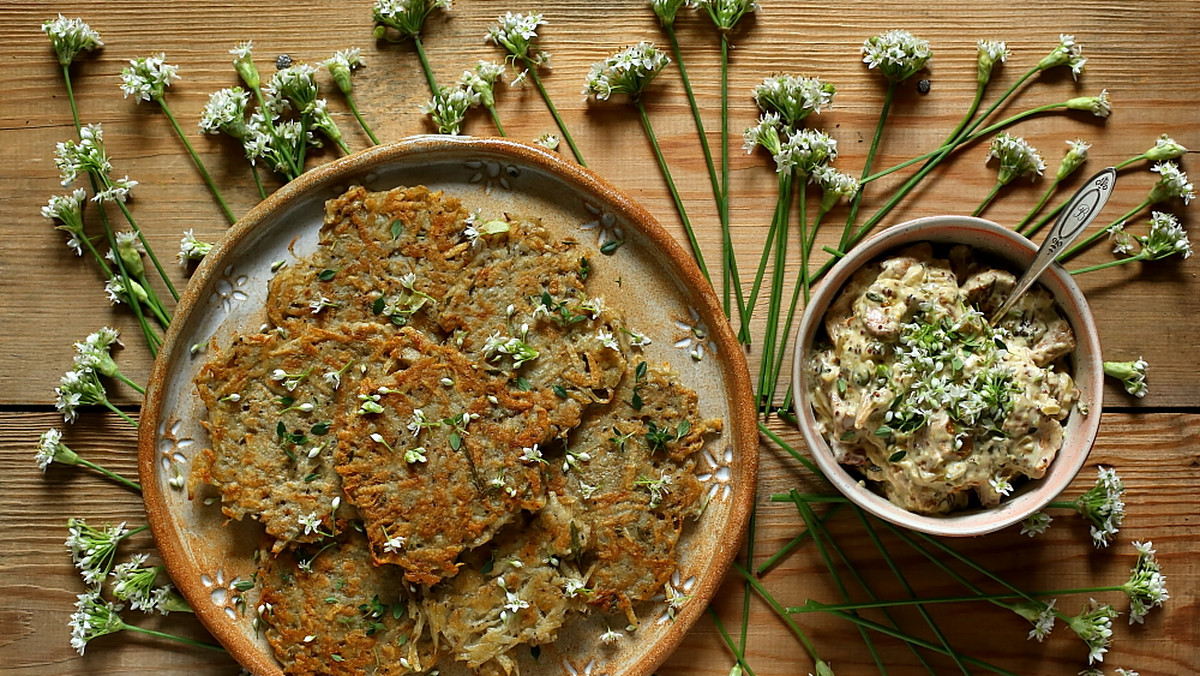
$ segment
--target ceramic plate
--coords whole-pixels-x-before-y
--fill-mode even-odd
[[[508,214],[538,217],[553,234],[576,239],[599,250],[607,241],[623,242],[608,255],[597,255],[588,289],[625,314],[627,322],[654,340],[645,350],[646,360],[671,362],[684,384],[699,393],[702,416],[723,418],[725,433],[708,443],[696,466],[709,504],[700,519],[686,527],[678,549],[679,569],[671,584],[691,599],[670,619],[662,599],[638,605],[642,627],[611,648],[597,641],[605,627],[599,615],[569,621],[553,645],[543,646],[537,661],[524,649],[517,650],[521,674],[584,676],[649,674],[667,656],[706,607],[737,550],[755,492],[757,432],[745,360],[711,290],[683,249],[640,207],[592,173],[543,150],[513,142],[452,137],[417,137],[395,144],[377,147],[313,170],[279,190],[234,226],[196,271],[183,296],[153,372],[144,408],[139,448],[147,515],[171,577],[213,635],[249,670],[262,676],[282,673],[265,640],[255,637],[256,590],[243,591],[256,567],[251,559],[261,540],[261,527],[254,521],[227,522],[216,500],[190,500],[185,485],[193,456],[206,447],[205,412],[192,381],[207,357],[192,346],[228,343],[235,332],[255,332],[265,321],[264,304],[274,262],[307,256],[316,249],[325,201],[357,183],[376,191],[403,185],[423,185],[460,199],[466,209],[490,218]],[[468,673],[443,659],[441,674]]]

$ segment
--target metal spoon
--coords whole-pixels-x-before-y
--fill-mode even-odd
[[[1019,278],[1008,298],[992,316],[989,323],[993,326],[1009,311],[1018,298],[1032,286],[1056,257],[1078,237],[1094,219],[1108,200],[1115,188],[1116,169],[1109,167],[1092,176],[1073,196],[1048,233],[1028,270]]]

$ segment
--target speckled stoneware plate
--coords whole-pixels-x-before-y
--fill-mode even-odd
[[[149,521],[171,577],[216,639],[251,672],[263,676],[282,673],[265,640],[255,637],[256,591],[241,591],[256,568],[252,558],[261,540],[261,526],[251,521],[227,523],[215,501],[189,500],[184,484],[194,455],[206,447],[205,412],[192,381],[206,358],[191,351],[193,345],[228,344],[233,332],[255,332],[265,321],[264,305],[273,262],[306,256],[315,250],[325,202],[356,183],[377,191],[404,185],[423,185],[460,199],[466,209],[490,218],[508,214],[536,217],[553,233],[597,248],[616,238],[624,243],[609,255],[596,255],[588,290],[625,314],[627,321],[654,340],[645,350],[647,360],[671,362],[685,385],[699,392],[701,415],[723,418],[725,432],[707,445],[696,466],[709,504],[699,520],[686,526],[679,548],[679,570],[670,583],[690,599],[670,620],[663,599],[639,605],[642,626],[613,647],[597,640],[606,628],[599,617],[572,619],[535,662],[529,650],[518,650],[522,675],[608,676],[649,674],[680,642],[716,592],[739,545],[755,490],[757,437],[751,390],[744,358],[712,292],[685,251],[644,210],[595,174],[542,149],[502,140],[449,137],[415,137],[395,144],[377,147],[314,169],[268,198],[234,226],[197,269],[184,294],[151,377],[140,435],[140,470]],[[438,665],[442,675],[468,673],[448,664]]]
[[[959,216],[941,216],[924,218],[893,226],[859,244],[833,267],[814,294],[802,318],[793,362],[793,382],[797,384],[797,412],[803,436],[819,466],[834,486],[862,508],[887,521],[916,531],[945,536],[976,536],[1006,528],[1035,513],[1065,490],[1084,464],[1096,438],[1101,418],[1103,378],[1100,344],[1094,320],[1081,290],[1061,266],[1054,264],[1043,273],[1038,282],[1048,290],[1075,333],[1077,346],[1069,358],[1071,373],[1080,392],[1080,402],[1089,410],[1086,415],[1073,410],[1064,427],[1064,444],[1042,479],[1024,482],[996,507],[963,509],[946,515],[921,515],[904,510],[859,481],[859,477],[838,464],[829,445],[818,430],[803,366],[810,358],[815,337],[822,332],[826,312],[850,277],[862,266],[906,246],[925,241],[948,244],[964,244],[1010,264],[1010,270],[1019,272],[1029,268],[1038,246],[1011,229],[983,219]]]

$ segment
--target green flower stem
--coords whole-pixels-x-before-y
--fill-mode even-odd
[[[815,475],[828,483],[828,480],[818,467],[810,460],[798,452],[764,424],[761,421],[758,426],[760,432],[770,439],[791,455],[798,462],[807,468]]]
[[[742,576],[797,637],[814,662],[818,662],[820,658],[815,647],[807,636],[785,611],[784,609],[762,585],[748,571],[735,561],[732,565],[733,570]]]
[[[334,142],[343,153],[347,155],[352,154],[352,151],[342,138],[337,138],[339,139],[334,139]]]
[[[982,100],[986,86],[986,82],[979,82],[977,86],[973,102],[964,116],[963,116],[958,125],[947,137],[945,143],[952,143],[958,138],[977,113]]]
[[[124,201],[116,200],[117,205],[141,243],[146,253],[174,300],[178,301],[179,295],[177,291],[141,229],[137,224]],[[108,188],[110,185],[107,177],[101,178]],[[151,289],[147,288],[148,294]]]
[[[753,303],[746,303],[742,294],[736,259],[731,237],[730,225],[729,160],[729,98],[728,91],[729,53],[730,45],[727,32],[721,31],[721,197],[719,203],[719,219],[722,229],[723,254],[726,269],[723,275],[723,308],[727,317],[731,317],[730,296],[730,288],[735,286],[740,316],[752,313]]]
[[[1029,224],[1037,213],[1041,211],[1057,189],[1061,181],[1056,177],[1050,184],[1037,204],[1028,212],[1024,218],[1012,228],[1019,233]]]
[[[115,406],[106,398],[100,403],[104,406],[116,414],[135,428],[139,428],[139,423],[127,414]]]
[[[992,189],[975,210],[972,214],[972,216],[978,217],[994,199],[998,194],[1003,185],[1002,183],[996,182]]]
[[[300,119],[300,126],[301,132],[297,141],[296,155],[297,159],[297,166],[299,174],[303,174],[305,170],[304,167],[306,160],[307,148],[308,146],[307,139],[311,123],[311,116],[307,113],[302,113]]]
[[[1114,166],[1115,170],[1119,171],[1128,167],[1129,166],[1142,160],[1148,159],[1147,153],[1143,153],[1129,158]]]
[[[742,669],[744,674],[750,676],[754,676],[754,672],[745,661],[744,656],[744,650],[736,644],[726,630],[717,613],[710,605],[706,610],[709,615],[713,620],[716,627],[726,645],[734,655],[736,662]]]
[[[113,273],[106,259],[97,250],[89,237],[85,235],[80,238],[85,246],[91,253],[93,257],[102,269],[106,279],[111,278]]]
[[[146,320],[139,303],[133,298],[132,294],[128,294],[131,306],[141,328],[152,356],[156,356],[162,341]],[[79,116],[77,103],[74,94],[69,71],[69,66],[63,64],[62,69],[65,85],[77,135],[80,135],[82,127]],[[105,234],[106,239],[111,249],[116,252],[115,239],[106,210],[102,206],[98,210]],[[112,277],[111,270],[95,249],[90,240],[84,235],[83,240],[96,257],[108,278]],[[93,194],[98,193],[99,183],[95,174],[89,172],[89,179]],[[124,266],[119,256],[114,256],[117,268],[122,278],[128,280]]]
[[[769,569],[785,556],[801,544],[807,539],[811,537],[811,531],[806,529],[799,534],[785,545],[777,552],[762,563],[755,571],[757,575],[761,576]],[[823,524],[836,514],[843,506],[842,504],[835,504],[823,514],[817,518]]]
[[[746,537],[746,570],[752,570],[754,565],[754,548],[756,528],[757,502],[752,502]],[[743,592],[743,602],[741,622],[740,646],[743,656],[747,646],[750,612],[751,585],[746,583]]]
[[[538,74],[537,65],[533,63],[527,58],[522,58],[522,62],[539,92],[563,136],[580,166],[587,166],[580,152],[554,104],[553,103]]]
[[[830,494],[812,494],[804,493],[797,496],[807,503],[822,503],[849,504],[850,502],[845,496]],[[791,493],[783,494],[771,494],[770,498],[770,502],[793,502],[796,496]]]
[[[882,135],[885,124],[894,98],[898,83],[890,80],[887,89],[871,145],[867,154],[860,180],[860,186],[865,186],[866,180],[869,175]],[[839,250],[846,251],[850,244],[849,240],[861,203],[863,192],[861,188],[852,199],[849,212],[839,245]]]
[[[829,611],[830,615],[841,618],[876,632],[896,638],[907,643],[939,654],[948,655],[947,649],[926,640],[913,637],[903,632],[889,628],[878,623],[858,617],[850,613],[842,611]],[[962,655],[961,660],[966,663],[970,664],[1003,676],[1018,676],[1017,674],[973,657]]]
[[[853,505],[852,509],[877,550],[909,597],[915,600],[916,594],[913,588],[898,566],[861,508]],[[918,604],[917,609],[936,637],[965,676],[970,676],[970,672],[962,662],[960,655],[953,648],[924,606]],[[918,659],[924,663],[923,656],[916,652]]]
[[[258,172],[255,164],[250,164],[249,166],[251,173],[261,199],[264,200],[267,198],[267,193]]]
[[[488,111],[491,118],[500,136],[505,137],[507,136],[498,114],[496,107],[493,105],[485,105],[485,107]]]
[[[845,602],[849,602],[849,593],[822,539],[829,539],[830,546],[836,548],[835,543],[817,522],[815,515],[807,504],[796,497],[794,502],[807,529],[813,532],[813,541],[821,558],[834,582],[839,593]],[[886,676],[887,670],[870,636],[864,627],[858,626],[859,631],[867,648],[878,668],[880,673]],[[858,576],[853,566],[847,566],[866,592],[869,598],[876,598],[873,593]],[[838,552],[847,564],[849,563],[842,554],[839,547]],[[895,626],[894,620],[887,614],[889,621]],[[793,488],[793,495],[799,495]]]
[[[130,379],[118,370],[118,371],[113,374],[114,377],[128,386],[132,388],[140,394],[145,394],[145,388],[141,386],[141,385]]]
[[[791,172],[779,172],[778,177],[777,202],[776,207],[760,259],[745,311],[740,315],[741,325],[739,333],[739,341],[748,346],[751,342],[749,325],[765,273],[767,262],[779,229],[779,224],[787,219],[791,206],[791,187],[792,177]]]
[[[1106,227],[1092,233],[1082,241],[1068,249],[1057,257],[1057,261],[1061,263],[1074,257],[1108,234],[1110,229],[1115,226],[1129,220],[1141,211],[1151,205],[1153,201],[1147,199],[1120,217],[1116,219]]]
[[[191,646],[224,653],[225,649],[219,645],[198,641],[192,639],[163,632],[149,629],[126,623],[122,620],[122,625],[126,629],[156,637],[171,640]]]
[[[858,603],[836,604],[826,604],[811,600],[806,601],[804,606],[786,608],[790,614],[804,614],[814,612],[868,610],[869,609],[961,603],[985,601],[1001,601],[1021,598],[1017,593],[998,593],[996,594],[986,594],[912,598]],[[1099,587],[1052,590],[1040,590],[1027,593],[1034,597],[1056,597],[1073,595],[1123,591],[1125,589],[1120,585]]]
[[[1113,267],[1131,262],[1144,260],[1140,252],[1130,257],[1112,260],[1107,262],[1070,271],[1069,274],[1074,275],[1083,274]]]
[[[1069,200],[1060,204],[1042,217],[1035,223],[1031,226],[1027,227],[1024,232],[1020,232],[1027,237],[1031,237],[1038,232],[1047,224],[1061,213],[1065,208],[1069,202]]]
[[[758,391],[759,403],[765,414],[769,413],[774,396],[774,383],[770,379],[775,352],[778,348],[777,340],[778,324],[780,319],[787,246],[788,223],[790,215],[790,208],[783,216],[776,233],[771,284],[758,381]],[[802,179],[799,188],[802,193],[806,187]]]
[[[1073,500],[1059,500],[1049,502],[1044,509],[1059,508],[1077,510],[1078,506],[1077,502]]]
[[[723,194],[700,111],[686,68],[683,57],[673,25],[668,25],[664,27],[679,69],[699,139],[722,230],[722,255],[723,261],[722,282],[724,310],[727,317],[731,317],[730,286],[735,290],[739,316],[745,315],[745,300],[740,284],[735,253],[731,238],[728,209],[724,208]]]
[[[360,113],[354,98],[350,92],[345,92],[345,96],[349,108],[356,119],[360,127],[370,139],[374,145],[378,145],[379,141],[370,127]]]
[[[640,97],[633,97],[633,102],[639,113],[646,134],[651,143],[654,153],[664,177],[678,213],[681,219],[695,259],[699,268],[705,279],[711,284],[711,279],[700,247],[691,223],[652,126],[644,104]]]
[[[218,202],[220,207],[230,224],[236,223],[237,219],[227,204],[214,181],[175,118],[166,101],[165,97],[157,97],[156,99],[169,121],[174,130],[184,145],[204,181]]]
[[[116,472],[103,467],[84,458],[76,456],[76,460],[75,464],[83,466],[93,470],[139,493],[143,492],[140,484],[125,477]]]
[[[423,42],[419,34],[412,34],[412,39],[431,93],[434,97],[438,94],[439,88],[428,58],[424,48]]]
[[[136,275],[135,281],[142,286],[145,291],[147,296],[145,305],[164,330],[168,328],[170,323],[170,317],[163,307],[161,301],[144,275]]]
[[[794,321],[800,295],[803,294],[806,307],[811,293],[808,283],[808,260],[819,225],[825,212],[819,211],[812,226],[811,232],[805,235],[806,227],[805,191],[801,189],[800,220],[801,266],[799,275],[790,301],[787,318],[783,325],[783,336],[779,344],[785,349],[779,350],[772,372],[772,381],[777,382],[782,374],[791,331]],[[790,408],[792,401],[792,388],[789,386],[781,407],[784,411]]]

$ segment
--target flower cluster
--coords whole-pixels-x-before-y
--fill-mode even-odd
[[[984,163],[988,162],[995,157],[999,163],[998,184],[1006,185],[1019,176],[1028,174],[1040,176],[1045,168],[1045,163],[1040,153],[1023,139],[1004,132],[998,135],[991,144]]]
[[[1087,59],[1081,56],[1081,47],[1077,44],[1073,35],[1061,34],[1059,44],[1045,57],[1037,65],[1037,70],[1044,70],[1063,65],[1069,66],[1072,72],[1073,77],[1077,79],[1082,72]]]
[[[1083,164],[1087,159],[1091,144],[1081,139],[1066,142],[1069,147],[1068,151],[1064,156],[1056,172],[1056,180],[1060,181],[1066,178]]]
[[[890,82],[897,83],[905,80],[925,67],[931,57],[931,49],[928,41],[917,37],[905,30],[892,30],[867,39],[862,46],[863,62],[871,69],[878,69]]]
[[[1192,250],[1188,236],[1177,217],[1169,213],[1154,211],[1151,215],[1148,235],[1136,237],[1142,245],[1142,257],[1148,260],[1158,260],[1176,254],[1182,255],[1185,259],[1191,256]]]
[[[997,62],[1004,63],[1011,53],[1004,42],[979,39],[977,43],[978,54],[977,63],[977,81],[980,86],[987,84],[990,80],[993,69]]]
[[[196,239],[191,228],[183,234],[180,243],[180,249],[177,255],[180,265],[187,265],[189,261],[198,261],[203,259],[211,250],[214,244]]]
[[[533,45],[533,41],[538,37],[537,30],[540,26],[547,25],[541,13],[533,12],[527,14],[506,12],[504,16],[498,17],[497,23],[489,27],[485,40],[505,49],[508,54],[507,60],[514,63],[520,61],[527,65],[548,65],[551,56]],[[513,83],[523,79],[524,72]]]
[[[760,110],[769,113],[777,113],[782,123],[790,128],[803,121],[810,113],[820,113],[831,104],[836,92],[834,85],[813,77],[798,76],[785,74],[766,78],[754,88],[754,99]]]
[[[428,102],[421,106],[421,112],[429,115],[440,133],[456,135],[460,133],[467,113],[471,108],[482,103],[480,94],[471,89],[460,87],[449,88],[441,87]]]
[[[385,38],[387,28],[395,30],[402,39],[419,36],[427,16],[436,9],[451,10],[451,0],[375,0],[371,16],[376,25],[375,38]]]
[[[68,19],[60,13],[56,19],[44,22],[41,28],[50,39],[60,64],[64,67],[69,66],[77,54],[82,51],[92,51],[103,46],[100,35],[86,23],[80,19]]]
[[[782,142],[779,151],[774,157],[778,171],[793,170],[804,176],[809,176],[820,167],[826,165],[837,157],[837,141],[824,132],[819,130],[805,128],[789,133]]]
[[[103,130],[101,124],[89,124],[82,127],[79,132],[79,141],[69,140],[57,143],[54,162],[61,175],[62,186],[67,186],[76,181],[81,174],[109,175],[113,169],[105,148],[103,138]]]
[[[148,57],[137,58],[130,61],[130,65],[121,71],[121,89],[127,98],[133,95],[138,102],[145,101],[162,101],[166,88],[179,78],[177,66],[165,64],[165,54],[159,53]]]
[[[126,523],[122,522],[115,526],[98,529],[91,526],[81,519],[69,519],[68,524],[68,537],[65,544],[85,583],[98,587],[108,574],[112,566],[118,544],[134,532],[126,528]]]
[[[1152,608],[1162,606],[1165,601],[1169,599],[1165,577],[1161,572],[1161,568],[1156,558],[1152,542],[1134,542],[1133,545],[1138,553],[1137,561],[1131,571],[1131,578],[1122,585],[1122,589],[1130,599],[1130,614],[1129,623],[1143,623],[1145,617]]]
[[[174,610],[186,608],[186,604],[178,595],[170,584],[155,587],[158,574],[164,569],[162,565],[149,567],[145,565],[148,558],[147,554],[136,554],[127,562],[115,566],[112,572],[113,584],[113,595],[118,599],[129,602],[132,609],[150,613],[157,612],[164,615]]]
[[[1196,197],[1194,186],[1188,179],[1187,175],[1175,162],[1169,161],[1157,162],[1150,170],[1159,174],[1160,178],[1151,191],[1149,199],[1152,203],[1162,202],[1172,198],[1179,198],[1186,204]]]
[[[1077,499],[1074,504],[1075,509],[1091,523],[1091,533],[1094,545],[1098,547],[1106,547],[1118,531],[1125,515],[1125,504],[1123,500],[1125,485],[1112,468],[1097,467],[1098,476],[1096,484]]]
[[[1112,620],[1116,618],[1118,613],[1111,605],[1097,603],[1094,599],[1090,599],[1087,607],[1076,616],[1067,619],[1067,624],[1087,645],[1089,649],[1088,660],[1090,664],[1103,661],[1103,656],[1111,642],[1112,634]]]
[[[597,99],[606,100],[614,93],[638,97],[649,83],[670,63],[670,59],[656,48],[654,44],[644,41],[622,50],[602,61],[595,63],[591,66],[583,92],[586,95],[594,95]]]
[[[97,589],[91,589],[77,597],[76,609],[69,622],[71,633],[71,646],[77,650],[80,655],[84,654],[87,644],[92,640],[101,636],[122,631],[126,626],[119,613],[124,607],[105,600]]]
[[[351,78],[352,71],[364,65],[360,48],[352,48],[344,50],[337,51],[333,56],[319,64],[327,70],[338,87],[343,93],[349,95],[353,89]]]
[[[86,189],[78,188],[68,194],[52,196],[46,205],[42,207],[41,212],[42,216],[51,220],[56,220],[60,223],[55,228],[68,234],[67,244],[78,256],[83,256],[83,245],[86,239],[84,228],[82,212],[82,205],[86,198]]]
[[[719,31],[726,33],[732,30],[745,15],[759,10],[761,5],[755,0],[696,0],[695,4],[706,11]]]
[[[1072,110],[1077,110],[1090,112],[1097,117],[1106,118],[1110,116],[1112,109],[1109,95],[1107,89],[1102,89],[1098,96],[1072,98],[1065,103],[1066,108]]]

